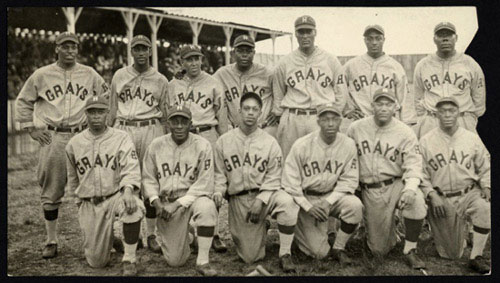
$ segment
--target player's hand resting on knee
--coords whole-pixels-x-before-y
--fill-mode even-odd
[[[436,191],[431,191],[428,195],[428,197],[430,201],[432,209],[431,210],[434,216],[438,218],[442,218],[446,217],[446,211],[444,203],[442,199],[438,194]]]
[[[326,209],[325,210],[325,205],[322,203],[314,205],[307,211],[307,213],[318,221],[320,222],[324,222],[328,220],[328,213]]]
[[[219,192],[217,192],[213,194],[212,198],[217,208],[221,207],[223,203],[223,197],[221,193]]]
[[[249,220],[250,222],[255,224],[259,222],[259,218],[264,204],[261,199],[256,198],[254,201],[247,214],[247,220],[246,218],[247,223]]]
[[[128,214],[132,214],[137,210],[137,206],[136,201],[133,194],[133,189],[129,187],[125,187],[123,194],[123,199],[122,197],[125,207],[125,209]]]
[[[398,208],[402,210],[403,209],[408,205],[412,205],[415,199],[416,194],[417,193],[411,190],[408,190],[403,192],[398,203]]]

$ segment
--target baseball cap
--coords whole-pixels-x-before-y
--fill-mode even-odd
[[[318,117],[322,114],[326,112],[332,112],[340,116],[342,116],[341,112],[339,108],[336,104],[332,103],[328,103],[326,104],[322,104],[317,106],[317,115]]]
[[[436,25],[434,29],[434,33],[436,33],[441,30],[446,29],[452,31],[454,33],[456,33],[456,29],[454,25],[452,23],[448,22],[441,22]]]
[[[458,107],[459,107],[458,101],[453,97],[451,96],[447,96],[449,97],[443,97],[439,99],[435,106],[437,108],[438,108],[440,104],[445,103],[451,103]]]
[[[377,24],[373,24],[375,25],[368,25],[365,29],[363,35],[364,36],[368,35],[367,34],[370,30],[374,30],[377,31],[383,35],[385,35],[385,31],[384,31],[383,27]]]
[[[385,97],[393,101],[393,102],[397,102],[396,101],[395,95],[392,92],[392,91],[387,88],[383,88],[376,90],[374,94],[373,99],[374,102],[378,100],[381,97]]]
[[[261,108],[263,104],[261,97],[257,94],[253,92],[247,92],[243,94],[240,99],[240,105],[246,100],[250,98],[253,98],[257,100]]]
[[[67,41],[69,41],[79,44],[79,42],[78,37],[73,33],[69,32],[65,31],[67,32],[60,33],[56,38],[56,44],[59,45]]]
[[[183,59],[187,58],[191,56],[203,56],[202,52],[201,52],[200,48],[194,45],[187,45],[183,47],[180,52],[180,57]]]
[[[106,96],[99,96],[95,95],[88,99],[87,99],[84,110],[87,110],[92,108],[103,109],[108,109],[109,107],[108,97]]]
[[[298,17],[295,22],[295,30],[303,29],[304,28],[311,29],[315,29],[316,27],[315,21],[311,16],[305,15],[304,16]]]
[[[237,37],[236,37],[233,43],[233,47],[244,46],[242,45],[253,47],[255,47],[255,44],[253,38],[248,35],[241,35]]]
[[[132,48],[139,44],[147,46],[147,47],[151,47],[151,42],[148,37],[147,37],[143,35],[136,35],[138,36],[134,36],[131,41],[131,46]]]
[[[191,120],[192,116],[190,109],[187,106],[183,105],[173,105],[167,109],[167,120],[175,116],[181,116]]]

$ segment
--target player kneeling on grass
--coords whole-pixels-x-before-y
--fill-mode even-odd
[[[473,229],[473,243],[468,266],[473,270],[482,273],[489,273],[489,264],[483,259],[482,254],[491,228],[490,201],[490,156],[488,151],[477,134],[473,133],[458,125],[458,119],[460,115],[459,104],[454,97],[443,97],[436,104],[436,115],[439,121],[439,127],[432,130],[421,138],[420,142],[422,154],[424,158],[424,191],[430,204],[428,217],[437,251],[441,257],[453,259],[459,258],[463,255],[465,238],[467,234],[466,223],[468,218],[472,219]]]
[[[198,253],[196,263],[198,272],[206,276],[214,276],[218,274],[209,264],[209,252],[213,238],[217,213],[215,205],[211,198],[214,191],[214,179],[213,152],[209,141],[198,135],[189,132],[192,122],[191,110],[183,105],[175,105],[167,110],[167,124],[171,133],[154,139],[146,151],[143,163],[143,186],[145,194],[155,208],[158,216],[157,223],[157,232],[161,241],[160,245],[164,256],[170,266],[181,266],[186,262],[191,252],[189,245],[188,230],[189,221],[192,217],[197,228]]]
[[[416,256],[416,245],[426,213],[426,206],[423,194],[418,187],[423,177],[422,158],[418,149],[418,141],[414,132],[410,127],[393,117],[397,107],[397,101],[392,91],[386,88],[381,88],[374,93],[372,105],[375,114],[353,122],[348,128],[347,133],[356,143],[359,162],[359,175],[362,200],[365,208],[364,215],[364,222],[366,226],[368,247],[375,256],[384,256],[396,245],[395,208],[401,209],[406,229],[404,251],[405,257],[409,265],[415,269],[425,268],[425,264]]]
[[[140,223],[145,214],[145,208],[138,196],[141,179],[140,167],[133,142],[126,132],[106,126],[109,105],[106,97],[100,96],[94,96],[87,101],[85,108],[89,129],[83,131],[72,138],[66,147],[69,193],[75,195],[79,208],[78,217],[84,240],[83,246],[86,259],[91,267],[103,267],[109,262],[113,239],[113,225],[115,213],[123,223],[124,246],[123,267],[123,274],[127,276],[136,275],[136,250],[140,229]]]
[[[229,226],[239,257],[249,264],[264,258],[265,254],[265,240],[267,231],[265,223],[265,218],[268,214],[277,219],[280,243],[279,255],[281,268],[286,272],[294,271],[295,267],[291,259],[291,246],[294,235],[294,227],[296,223],[299,208],[294,202],[292,197],[281,189],[282,152],[276,139],[266,132],[258,127],[258,119],[262,113],[262,100],[257,93],[249,92],[242,95],[240,100],[239,119],[241,123],[238,127],[221,136],[216,143],[215,156],[216,165],[215,174],[216,191],[213,197],[215,202],[220,205],[225,194],[229,199]]]
[[[320,129],[300,138],[294,143],[286,160],[282,176],[282,187],[294,197],[295,201],[301,207],[298,217],[295,233],[295,240],[300,250],[306,254],[320,259],[326,257],[330,250],[327,232],[329,215],[340,219],[341,224],[331,251],[333,257],[343,265],[351,264],[351,260],[344,251],[346,243],[362,219],[363,206],[359,198],[354,195],[359,179],[357,155],[354,141],[338,131],[342,120],[341,111],[335,104],[324,104],[317,108],[317,122]]]

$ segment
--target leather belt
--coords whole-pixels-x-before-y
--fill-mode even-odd
[[[320,192],[308,190],[306,190],[305,192],[304,190],[304,195],[317,196],[323,196],[332,192],[334,190],[332,190],[325,192]]]
[[[254,189],[244,190],[237,193],[238,194],[230,195],[231,196],[241,196],[246,195],[250,193],[257,193],[261,190],[258,188],[252,188]]]
[[[474,186],[474,184],[472,184],[470,185],[464,189],[459,191],[456,191],[448,193],[443,193],[438,186],[433,188],[438,192],[438,194],[447,198],[452,197],[464,195],[470,191],[471,191]]]
[[[200,126],[198,127],[192,127],[190,130],[190,132],[200,134],[198,133],[204,132],[209,130],[214,126]]]
[[[119,124],[121,125],[132,126],[140,127],[152,125],[154,125],[159,121],[156,119],[149,119],[147,120],[140,120],[136,121],[132,120],[119,120]]]
[[[360,182],[359,184],[362,189],[370,189],[381,188],[385,186],[392,185],[390,184],[394,183],[397,178],[390,178],[392,179],[385,180],[380,182],[374,183],[369,184]]]
[[[298,115],[315,115],[317,114],[317,110],[315,109],[306,109],[294,108],[290,108],[289,110],[289,114],[290,113]]]
[[[46,126],[48,130],[52,130],[58,132],[73,133],[77,133],[87,128],[87,126],[86,124],[81,126],[71,128],[67,127],[54,127],[50,125]]]
[[[80,198],[84,201],[88,201],[95,205],[97,205],[102,202],[110,198],[115,195],[115,194],[119,192],[119,190],[109,195],[105,196],[97,196],[85,198]]]

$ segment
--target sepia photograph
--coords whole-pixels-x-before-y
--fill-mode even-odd
[[[163,7],[86,6],[82,7],[6,7],[7,120],[6,271],[9,277],[53,276],[156,277],[439,276],[479,276],[492,274],[491,201],[491,148],[494,106],[490,94],[491,68],[469,52],[479,32],[493,27],[481,24],[477,6],[378,7],[288,6],[260,7]]]

